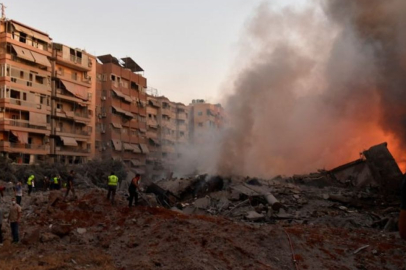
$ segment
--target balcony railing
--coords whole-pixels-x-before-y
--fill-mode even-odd
[[[66,152],[83,153],[90,153],[90,149],[83,149],[78,147],[64,146],[57,146],[56,148],[56,152]]]
[[[12,148],[25,149],[42,150],[49,150],[49,145],[30,144],[19,143],[10,143],[10,147]]]
[[[10,125],[19,127],[36,129],[47,130],[48,128],[44,126],[39,126],[30,124],[28,120],[20,120],[10,119],[6,119],[4,120],[0,120],[0,125],[4,124],[5,125]]]
[[[85,130],[80,130],[67,127],[63,127],[61,128],[56,128],[56,131],[59,132],[72,134],[88,136],[90,135],[90,132]]]

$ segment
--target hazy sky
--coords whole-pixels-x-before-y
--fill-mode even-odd
[[[95,0],[72,0],[68,1],[42,0],[3,0],[6,6],[6,16],[48,33],[54,40],[72,47],[84,49],[94,55],[111,54],[119,58],[128,56],[134,59],[145,71],[149,86],[158,89],[159,93],[173,100],[188,103],[193,99],[199,98],[215,102],[219,101],[223,86],[233,68],[232,64],[237,62],[238,43],[243,37],[244,26],[261,2],[269,2],[277,8],[286,5],[298,5],[306,0],[165,0],[117,0],[113,1]]]

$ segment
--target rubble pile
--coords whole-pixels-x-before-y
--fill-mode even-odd
[[[393,185],[386,183],[372,173],[364,175],[366,163],[370,172],[377,168],[371,160],[362,159],[331,170],[288,177],[280,176],[269,179],[199,175],[194,177],[168,179],[153,183],[144,180],[137,207],[128,208],[126,197],[126,182],[121,183],[114,206],[106,199],[107,190],[84,184],[78,185],[77,198],[63,201],[64,190],[36,191],[29,197],[23,196],[23,212],[20,228],[21,244],[12,244],[9,226],[3,225],[5,239],[4,246],[0,247],[0,269],[216,269],[404,269],[406,244],[399,236],[397,225],[400,198],[393,190]],[[13,192],[6,188],[0,207],[7,212]],[[392,175],[393,182],[402,175],[378,163],[380,170],[384,169],[384,175]]]

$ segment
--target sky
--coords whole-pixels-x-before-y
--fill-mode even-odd
[[[269,2],[277,9],[288,5],[299,6],[307,0],[146,0],[117,0],[113,1],[95,0],[74,0],[66,1],[44,0],[29,1],[25,0],[2,0],[6,7],[6,17],[30,26],[49,34],[54,42],[63,43],[71,47],[83,49],[95,56],[109,54],[119,58],[131,57],[145,70],[144,75],[147,79],[149,87],[157,89],[159,95],[167,96],[171,100],[188,104],[194,99],[203,99],[213,103],[219,102],[232,72],[239,56],[239,43],[244,37],[245,26],[262,2]]]

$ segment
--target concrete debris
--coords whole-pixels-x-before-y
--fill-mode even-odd
[[[262,214],[260,214],[254,211],[251,211],[247,212],[247,213],[245,217],[246,219],[252,221],[256,221],[264,219],[265,216]]]

